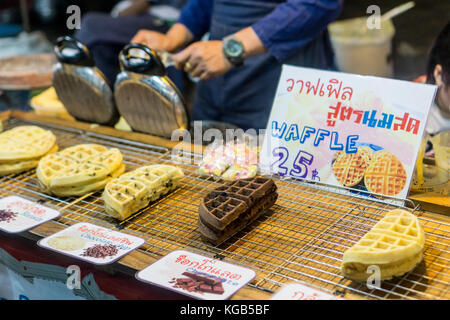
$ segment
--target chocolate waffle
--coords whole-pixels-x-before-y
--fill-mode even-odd
[[[202,201],[199,208],[199,214],[198,225],[200,233],[204,239],[216,245],[220,243],[255,220],[275,203],[278,197],[277,188],[273,180],[263,177],[254,177],[254,178],[238,180],[219,187],[208,194]]]

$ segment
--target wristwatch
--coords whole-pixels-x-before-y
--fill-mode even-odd
[[[236,39],[235,39],[233,35],[223,38],[223,52],[226,58],[236,67],[242,66],[244,62],[244,48],[242,42]]]

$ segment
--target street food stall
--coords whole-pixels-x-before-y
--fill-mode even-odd
[[[157,53],[144,45],[127,45],[120,54],[121,71],[114,86],[109,85],[84,46],[68,37],[58,39],[55,49],[57,61],[45,56],[51,68],[35,76],[36,65],[17,57],[22,73],[3,73],[0,65],[0,84],[13,84],[19,89],[46,89],[30,101],[33,112],[10,110],[0,113],[0,277],[5,285],[2,299],[160,299],[251,300],[382,299],[421,300],[449,298],[450,256],[450,207],[448,169],[442,170],[443,156],[448,150],[443,140],[437,142],[439,161],[425,157],[421,145],[428,109],[435,93],[435,86],[383,78],[364,76],[284,65],[266,132],[258,136],[235,137],[225,144],[216,142],[205,146],[201,130],[200,144],[191,133],[186,101],[167,76],[165,67]]]

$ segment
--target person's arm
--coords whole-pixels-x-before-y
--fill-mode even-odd
[[[337,18],[342,10],[343,0],[290,0],[278,6],[268,15],[251,26],[254,31],[264,46],[269,52],[273,56],[279,61],[283,61],[304,46],[316,38],[322,32],[327,28],[328,24]]]
[[[343,0],[290,0],[277,6],[273,11],[253,25],[239,31],[233,35],[235,39],[242,42],[244,49],[244,57],[249,57],[269,51],[277,60],[282,61],[297,51],[302,47],[314,39],[340,14]],[[188,70],[192,76],[205,80],[221,75],[229,71],[233,66],[225,57],[222,50],[222,41],[206,41],[193,43],[187,48],[174,56],[178,68]]]
[[[210,26],[213,7],[213,0],[189,0],[187,4],[183,8],[178,19],[178,23],[183,24],[190,31],[193,36],[194,40],[200,40],[203,35],[209,31]]]
[[[118,16],[129,16],[138,15],[148,11],[151,5],[149,1],[147,0],[133,0],[130,6],[118,12]]]
[[[233,66],[223,54],[223,41],[204,41],[194,43],[184,50],[174,55],[173,58],[176,63],[176,67],[190,73],[192,77],[197,77],[204,81],[228,72]],[[251,27],[248,27],[235,34],[235,39],[236,39],[242,42],[244,49],[244,56],[247,57],[263,53],[267,50]]]
[[[244,48],[244,56],[245,58],[261,54],[267,51],[267,49],[261,40],[252,27],[248,27],[241,30],[234,34],[234,39],[235,39],[241,42]]]
[[[149,30],[140,30],[133,38],[130,42],[137,43],[142,43],[147,45],[154,50],[161,50],[171,52],[176,51],[195,40],[199,40],[209,29],[212,10],[212,0],[190,0],[182,9],[179,19],[169,30],[165,35],[161,33]]]

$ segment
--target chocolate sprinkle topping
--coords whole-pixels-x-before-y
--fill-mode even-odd
[[[118,248],[114,245],[103,245],[97,244],[93,246],[86,249],[85,250],[81,255],[82,256],[92,257],[97,258],[105,258],[109,256],[113,256],[117,254],[118,252]]]
[[[5,221],[9,223],[11,221],[15,220],[15,218],[18,214],[18,213],[8,210],[0,210],[0,222],[4,222]]]

